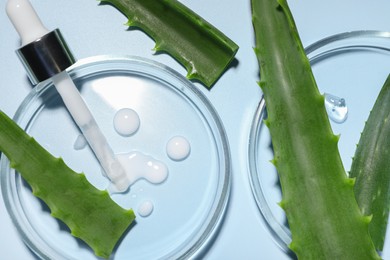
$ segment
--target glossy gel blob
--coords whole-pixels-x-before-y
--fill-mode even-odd
[[[129,185],[131,185],[140,179],[144,179],[153,184],[159,184],[163,182],[167,179],[168,175],[168,167],[162,162],[142,153],[137,151],[133,151],[133,152],[122,154],[117,155],[119,161],[122,165],[125,170]]]
[[[176,136],[171,138],[168,142],[166,146],[166,151],[168,156],[173,160],[178,161],[183,160],[189,156],[191,149],[191,147],[189,141],[185,138],[181,136]]]
[[[122,135],[123,136],[129,136],[135,133],[138,129],[140,125],[140,119],[137,113],[137,112],[132,109],[128,108],[124,108],[117,111],[114,117],[113,124],[114,122],[114,127],[118,134]]]
[[[347,119],[348,115],[348,110],[345,99],[336,96],[331,94],[326,93],[324,94],[325,98],[325,105],[329,118],[333,121],[337,123],[342,123]]]

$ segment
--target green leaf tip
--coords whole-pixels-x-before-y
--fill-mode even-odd
[[[207,88],[211,88],[226,70],[234,58],[239,48],[235,43],[220,31],[213,26],[187,7],[175,0],[106,0],[102,2],[111,4],[124,14],[128,20],[127,25],[139,28],[151,37],[156,43],[154,50],[160,52],[165,52],[169,54],[186,68],[188,78],[202,82]]]
[[[355,186],[356,178],[346,178],[345,181],[346,185],[350,187],[354,187]]]
[[[363,216],[363,222],[367,224],[367,225],[371,223],[373,216],[372,214],[368,216]]]
[[[340,139],[341,135],[339,134],[335,135],[333,135],[332,140],[336,143],[338,143]]]
[[[276,168],[278,160],[275,158],[274,158],[270,160],[270,163],[274,165]]]
[[[284,200],[280,201],[279,203],[277,203],[279,207],[283,209],[284,210],[286,210],[286,202]]]
[[[109,196],[107,191],[102,191],[97,189],[88,182],[84,174],[80,174],[75,172],[68,167],[61,158],[55,158],[32,138],[25,133],[17,124],[4,113],[0,110],[0,151],[12,161],[12,165],[20,173],[23,178],[32,188],[33,194],[45,202],[51,211],[51,215],[65,223],[70,229],[72,234],[87,243],[93,250],[97,256],[107,258],[111,255],[116,245],[120,239],[129,228],[135,217],[133,210],[125,210],[115,203]]]

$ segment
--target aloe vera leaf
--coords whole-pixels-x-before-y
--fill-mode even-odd
[[[255,50],[260,68],[260,86],[264,94],[268,115],[265,123],[269,128],[274,150],[273,162],[279,174],[283,197],[280,205],[285,211],[292,235],[291,250],[295,252],[299,259],[380,259],[374,247],[368,231],[369,218],[362,215],[354,196],[354,180],[348,178],[342,163],[337,146],[339,137],[333,134],[324,106],[324,98],[319,92],[291,13],[286,0],[252,0],[252,10],[256,44]]]
[[[238,46],[234,42],[213,26],[187,7],[175,0],[104,0],[100,1],[111,4],[128,17],[128,26],[140,28],[142,30],[155,40],[156,44],[154,50],[158,52],[165,52],[169,54],[185,67],[187,71],[187,78],[201,81],[206,87],[211,88],[212,86],[227,68],[238,50]]]
[[[79,174],[70,169],[61,158],[55,158],[32,138],[28,135],[11,119],[4,113],[0,110],[0,150],[10,161],[10,165],[20,173],[23,178],[31,187],[34,195],[39,198],[47,204],[51,211],[51,215],[65,223],[70,229],[72,235],[79,238],[87,243],[94,251],[97,256],[108,258],[121,237],[128,228],[135,218],[133,211],[123,209],[112,200],[107,191],[102,191],[97,189],[88,182],[84,174]]]
[[[378,250],[383,250],[389,214],[390,196],[390,101],[390,75],[389,75],[382,88],[368,118],[358,144],[351,167],[350,173],[350,177],[356,178],[356,182],[354,190],[357,201],[363,214],[367,216],[373,216],[369,226],[369,231],[374,244]]]

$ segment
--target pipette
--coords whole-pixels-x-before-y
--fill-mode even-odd
[[[21,39],[21,48],[16,51],[25,68],[31,81],[34,85],[40,82],[50,78],[56,88],[69,112],[80,129],[103,169],[106,176],[111,182],[108,188],[110,192],[123,192],[127,190],[129,186],[129,181],[121,164],[117,159],[106,139],[100,130],[96,122],[74,83],[66,70],[66,69],[76,62],[61,34],[59,30],[48,31],[42,23],[31,4],[28,0],[8,0],[6,8],[7,14],[18,33]]]

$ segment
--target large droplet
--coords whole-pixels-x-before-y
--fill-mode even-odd
[[[348,107],[347,107],[345,99],[336,96],[328,93],[324,93],[325,99],[325,105],[329,118],[336,123],[344,123],[348,116]]]

